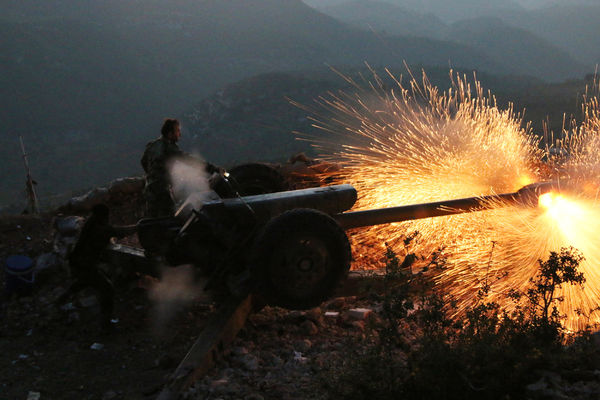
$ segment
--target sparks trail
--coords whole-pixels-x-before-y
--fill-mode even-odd
[[[443,247],[450,265],[436,276],[436,281],[460,301],[461,309],[473,303],[482,284],[489,283],[491,300],[507,303],[505,296],[509,289],[524,289],[538,270],[538,259],[546,259],[551,251],[570,246],[580,249],[586,259],[580,268],[589,282],[585,290],[568,287],[562,289],[565,298],[561,312],[568,314],[567,327],[581,327],[584,322],[574,311],[594,308],[600,301],[600,252],[595,232],[600,223],[600,210],[597,201],[600,178],[600,115],[597,96],[587,95],[584,104],[584,122],[563,131],[562,138],[541,150],[540,141],[512,108],[500,109],[491,93],[485,93],[479,82],[451,72],[452,87],[442,92],[430,83],[424,73],[421,81],[412,78],[407,86],[387,71],[385,80],[373,72],[373,80],[344,78],[352,87],[352,91],[331,93],[318,99],[316,109],[305,108],[313,115],[314,126],[322,132],[316,136],[299,135],[302,139],[309,140],[325,159],[334,160],[344,165],[344,182],[357,187],[359,198],[355,210],[432,202],[448,199],[511,192],[533,182],[556,180],[562,193],[542,196],[539,207],[492,203],[490,211],[442,217],[360,229],[353,232],[356,265],[373,265],[373,254],[381,255],[386,242],[399,253],[405,250],[403,239],[412,232],[420,231],[420,238],[411,242],[409,251],[427,255]],[[600,315],[595,315],[592,322],[600,322]],[[495,252],[490,262],[491,247]]]

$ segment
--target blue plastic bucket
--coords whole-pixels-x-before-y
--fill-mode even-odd
[[[15,292],[22,293],[30,292],[32,288],[35,278],[34,267],[34,263],[32,259],[26,256],[20,255],[13,255],[6,258],[5,265],[5,289],[8,294]]]

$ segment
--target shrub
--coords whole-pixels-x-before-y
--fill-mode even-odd
[[[445,268],[442,249],[434,255],[423,272],[414,275],[409,268],[417,256],[408,253],[402,262],[389,247],[386,253],[387,261],[383,292],[381,296],[382,308],[381,319],[371,327],[371,334],[363,341],[350,346],[354,350],[344,362],[334,365],[328,378],[330,397],[360,399],[505,399],[524,398],[527,385],[539,379],[540,371],[571,367],[583,363],[579,357],[589,351],[589,335],[579,334],[570,346],[565,346],[567,335],[561,324],[563,316],[558,312],[557,304],[564,300],[556,294],[561,286],[567,284],[582,286],[586,279],[577,269],[583,257],[572,248],[550,253],[548,260],[539,262],[539,272],[530,282],[530,286],[524,293],[512,292],[509,297],[518,304],[512,312],[505,311],[498,303],[486,301],[488,287],[480,291],[479,301],[457,319],[457,310],[449,296],[441,294],[429,282],[427,269]]]

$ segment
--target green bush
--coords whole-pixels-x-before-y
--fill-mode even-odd
[[[585,278],[577,269],[583,257],[572,248],[550,253],[548,260],[540,261],[538,274],[530,280],[530,286],[524,293],[512,292],[508,298],[515,303],[512,311],[505,311],[498,303],[486,301],[489,286],[480,291],[478,302],[459,315],[450,297],[437,291],[428,277],[431,269],[446,268],[442,249],[431,258],[428,267],[416,274],[411,272],[411,265],[417,257],[407,253],[403,261],[388,247],[384,290],[380,297],[382,305],[381,317],[370,326],[370,335],[350,347],[354,349],[345,360],[332,365],[326,380],[330,398],[374,399],[514,399],[525,398],[526,386],[538,380],[542,371],[582,368],[587,360],[581,356],[590,350],[590,336],[588,331],[569,336],[561,324],[563,317],[558,311],[557,305],[564,300],[556,292],[562,285],[583,285]]]

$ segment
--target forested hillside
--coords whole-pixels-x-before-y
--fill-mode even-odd
[[[211,161],[227,164],[230,160],[239,163],[260,159],[266,161],[283,161],[300,150],[316,156],[309,143],[297,141],[294,131],[310,134],[319,134],[307,115],[326,117],[325,111],[314,100],[329,93],[341,91],[353,93],[357,90],[333,72],[322,73],[313,71],[300,74],[267,74],[254,77],[233,84],[198,103],[184,114],[185,138],[183,144],[196,150]],[[564,114],[580,118],[581,95],[592,81],[574,80],[567,83],[549,84],[537,79],[513,77],[500,77],[480,72],[477,77],[485,90],[490,90],[497,99],[499,107],[505,109],[512,103],[516,112],[524,114],[523,125],[531,124],[534,133],[543,138],[545,123],[549,131],[560,132]],[[448,68],[426,68],[428,80],[442,91],[451,86]],[[368,83],[362,80],[361,76],[374,82],[372,74],[367,70],[343,71],[357,81],[369,92]],[[410,74],[402,66],[390,70],[399,80],[402,76],[403,86],[409,87]],[[378,71],[385,85],[390,89],[398,85],[383,71]],[[418,67],[414,67],[411,73],[419,79],[421,72]],[[473,83],[472,72],[465,70],[458,72],[467,75]],[[294,106],[290,101],[302,104],[302,108]],[[305,108],[313,109],[314,113],[307,112]]]
[[[23,135],[31,156],[32,170],[40,183],[38,191],[45,195],[109,179],[116,174],[139,173],[138,154],[146,141],[157,135],[161,120],[168,115],[179,115],[206,96],[227,84],[259,73],[321,68],[327,65],[356,66],[368,61],[374,65],[400,65],[403,61],[433,65],[451,65],[493,70],[498,68],[484,55],[463,45],[451,44],[420,38],[388,38],[384,41],[376,34],[353,29],[307,6],[299,0],[167,1],[110,0],[106,1],[52,0],[44,2],[27,0],[3,2],[0,8],[1,58],[0,73],[1,119],[7,122],[0,138],[0,155],[7,166],[0,171],[1,193],[0,203],[10,202],[18,196],[22,186],[22,164],[18,150],[18,135]]]
[[[501,54],[501,42],[493,53],[478,43],[441,41],[412,35],[399,36],[354,28],[308,6],[299,0],[175,0],[149,0],[142,2],[131,0],[72,0],[24,1],[7,0],[0,7],[0,58],[0,116],[5,123],[0,138],[0,156],[4,160],[0,173],[0,204],[12,203],[22,198],[24,174],[18,139],[22,134],[29,154],[32,171],[42,198],[111,180],[116,176],[141,173],[139,158],[145,143],[157,135],[162,119],[167,116],[181,116],[208,97],[230,84],[256,75],[311,71],[303,82],[286,87],[286,81],[277,81],[280,92],[276,97],[266,94],[264,99],[254,98],[246,108],[263,121],[251,129],[260,139],[251,140],[249,123],[238,123],[242,115],[230,113],[227,134],[217,134],[209,155],[225,163],[251,158],[274,158],[277,146],[259,147],[258,143],[269,143],[269,132],[282,132],[289,139],[292,125],[268,122],[271,110],[289,105],[283,98],[303,91],[306,99],[331,87],[310,75],[328,73],[328,66],[334,66],[348,72],[363,68],[365,61],[377,68],[400,68],[404,63],[448,70],[449,66],[497,74],[503,86],[511,85],[506,74],[542,77],[583,77],[581,70],[563,54],[546,63],[548,47],[541,47],[539,52],[523,51],[511,57]],[[269,86],[259,88],[264,81],[259,78],[253,91],[271,93]],[[524,56],[540,54],[539,62],[530,62]],[[230,91],[230,100],[239,103],[238,94]],[[238,147],[234,146],[241,136],[249,141]],[[282,144],[282,154],[295,149]],[[535,81],[530,77],[517,79],[522,82]]]

